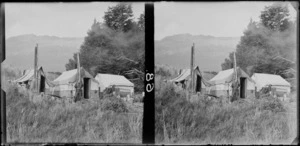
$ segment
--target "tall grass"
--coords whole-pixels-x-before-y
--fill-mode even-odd
[[[268,97],[258,99],[252,98],[238,100],[232,103],[228,103],[218,99],[209,99],[203,96],[198,96],[199,99],[192,102],[186,99],[186,94],[180,91],[176,91],[174,87],[171,83],[164,83],[160,88],[156,88],[155,96],[156,120],[155,126],[156,142],[161,143],[200,144],[267,144],[290,143],[291,138],[295,138],[297,136],[292,132],[292,128],[296,128],[296,125],[290,126],[287,115],[288,116],[286,108],[279,99]]]
[[[112,96],[105,96],[103,100],[97,99],[89,99],[74,103],[70,103],[66,100],[60,99],[55,100],[51,97],[47,96],[35,96],[29,98],[31,95],[25,91],[20,91],[16,85],[10,85],[7,92],[7,136],[9,142],[87,142],[85,143],[93,142],[108,143],[112,142],[129,143],[140,143],[142,139],[142,111],[140,110],[133,112],[129,109],[134,108],[134,105],[125,104],[122,100]]]

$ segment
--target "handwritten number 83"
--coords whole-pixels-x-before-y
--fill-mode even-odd
[[[148,83],[146,86],[146,90],[147,92],[151,92],[154,88],[154,83]],[[153,80],[154,76],[154,74],[152,73],[147,73],[146,76],[146,81],[148,82],[152,80]]]

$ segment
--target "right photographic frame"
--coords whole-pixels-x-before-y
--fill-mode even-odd
[[[298,143],[298,121],[297,117],[299,88],[298,87],[298,58],[299,36],[298,31],[299,19],[299,2],[251,2],[243,2],[160,2],[154,3],[155,42],[155,143],[160,144],[294,144]]]

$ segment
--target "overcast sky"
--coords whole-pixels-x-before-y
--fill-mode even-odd
[[[272,4],[272,2],[180,2],[156,2],[155,5],[155,40],[159,40],[167,36],[184,33],[189,33],[193,35],[210,35],[220,37],[233,37],[242,36],[243,32],[246,28],[251,18],[255,21],[259,21],[259,16],[264,7]],[[291,16],[294,20],[296,17],[296,12],[290,4],[288,4]]]
[[[99,22],[103,22],[104,11],[107,11],[108,7],[116,5],[116,3],[106,2],[91,2],[89,3],[5,3],[5,16],[6,38],[13,36],[27,34],[46,35],[62,37],[83,37],[87,35],[87,31],[91,26],[95,17]],[[137,19],[144,10],[144,3],[134,2],[136,3],[132,3],[132,8],[134,15]]]

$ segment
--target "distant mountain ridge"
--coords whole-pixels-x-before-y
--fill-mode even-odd
[[[6,39],[6,49],[5,51],[6,55],[6,59],[4,63],[17,67],[24,69],[33,67],[34,58],[34,49],[37,43],[38,45],[38,64],[43,66],[44,70],[48,71],[52,71],[56,72],[57,71],[61,72],[65,70],[65,65],[69,59],[73,57],[73,53],[78,52],[80,47],[84,40],[84,38],[72,37],[62,37],[43,35],[39,36],[34,34],[26,34],[24,35],[14,36]]]
[[[221,70],[221,64],[230,52],[234,51],[241,37],[218,37],[202,35],[179,34],[177,35],[169,36],[155,42],[155,64],[168,64],[179,69],[189,68],[190,62],[191,47],[195,42],[195,65],[199,66],[201,70],[216,71]],[[62,37],[42,35],[42,36],[31,34],[27,34],[6,38],[6,59],[4,63],[24,69],[33,67],[33,62],[34,48],[38,42],[39,48],[39,65],[43,66],[45,71],[60,72],[65,71],[65,65],[69,59],[73,57],[73,53],[78,52],[80,47],[84,40],[84,38]]]
[[[191,48],[194,42],[195,46],[195,65],[198,65],[202,70],[215,71],[221,71],[221,63],[224,62],[225,58],[228,57],[229,53],[235,50],[238,43],[241,37],[218,37],[202,35],[180,34],[168,36],[160,40],[155,40],[155,64],[168,64],[173,66],[177,68],[189,68],[190,64]]]
[[[7,38],[7,40],[12,39],[27,39],[25,38],[29,39],[33,38],[46,39],[76,39],[76,38],[78,39],[82,39],[82,37],[61,37],[49,35],[42,35],[28,34],[24,34],[22,35],[14,36]]]

